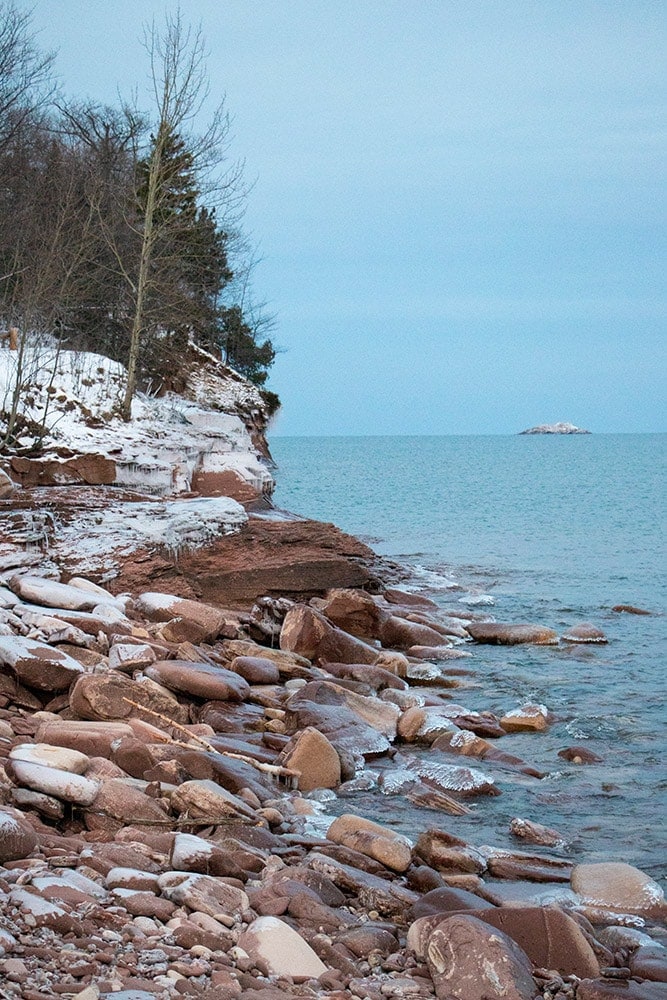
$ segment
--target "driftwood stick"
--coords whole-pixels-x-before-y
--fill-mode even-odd
[[[300,771],[273,764],[258,761],[249,756],[229,751],[221,751],[204,738],[192,733],[184,726],[172,720],[168,717],[124,696],[123,701],[141,711],[149,714],[184,734],[188,739],[188,743],[177,740],[167,734],[163,734],[164,742],[190,749],[192,741],[197,742],[206,751],[223,757],[227,757],[246,763],[276,779],[284,781],[292,787],[297,787]]]

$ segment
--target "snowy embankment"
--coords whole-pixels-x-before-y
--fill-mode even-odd
[[[120,364],[100,355],[31,347],[22,353],[0,349],[0,402],[3,437],[14,403],[17,415],[16,439],[11,450],[5,448],[5,454],[27,455],[34,461],[35,448],[42,439],[38,462],[49,466],[51,482],[72,483],[66,464],[72,456],[99,456],[113,463],[113,470],[104,482],[136,489],[163,496],[193,491],[209,495],[234,494],[233,484],[239,484],[242,499],[271,494],[274,482],[251,437],[251,427],[265,424],[262,398],[256,388],[206,353],[193,348],[199,364],[191,369],[182,394],[167,393],[157,398],[138,394],[132,404],[132,421],[125,423],[117,416],[125,382],[125,370]],[[62,464],[61,476],[54,462]],[[15,396],[17,377],[21,387]]]
[[[209,355],[192,347],[179,375],[182,391],[155,397],[138,394],[132,403],[132,421],[124,422],[118,415],[125,384],[124,367],[100,355],[32,348],[21,353],[0,348],[0,465],[19,489],[6,482],[0,522],[0,574],[36,572],[56,579],[63,574],[93,573],[103,582],[117,577],[124,562],[155,551],[174,561],[182,551],[193,551],[238,530],[248,521],[243,504],[271,494],[274,482],[263,456],[266,415],[258,389]]]

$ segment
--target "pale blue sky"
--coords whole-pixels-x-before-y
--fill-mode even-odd
[[[255,274],[256,293],[277,313],[276,342],[283,347],[270,382],[284,402],[275,430],[279,434],[388,434],[511,433],[544,421],[568,420],[597,432],[665,430],[665,7],[654,0],[193,0],[180,6],[187,19],[201,21],[210,51],[212,97],[225,95],[234,120],[234,153],[245,160],[248,180],[255,180],[245,223],[263,258]],[[67,93],[107,101],[146,83],[147,61],[139,40],[143,23],[176,7],[159,0],[24,0],[44,46],[59,50],[57,66]]]

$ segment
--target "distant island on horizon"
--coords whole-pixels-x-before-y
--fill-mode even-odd
[[[560,422],[552,424],[543,424],[518,432],[523,435],[542,434],[588,434],[592,433],[588,430],[577,427],[573,424],[565,422]]]

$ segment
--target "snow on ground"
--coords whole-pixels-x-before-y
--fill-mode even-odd
[[[60,567],[67,565],[69,572],[96,575],[103,583],[114,578],[123,559],[140,549],[166,550],[172,558],[184,551],[196,549],[222,535],[237,532],[248,518],[242,505],[228,497],[159,500],[155,499],[136,500],[114,499],[113,490],[107,490],[100,501],[68,508],[62,515],[55,510],[41,510],[41,536],[32,547],[22,544],[22,536],[14,527],[6,533],[7,541],[0,541],[0,572],[7,577],[13,573],[30,574],[38,567],[40,577],[60,577]],[[33,511],[14,511],[14,518],[35,516]],[[45,492],[55,489],[47,486]]]
[[[24,354],[0,348],[0,404],[3,433],[12,404],[20,365],[21,390],[18,396],[18,411],[25,420],[33,422],[19,438],[18,447],[28,449],[35,443],[35,426],[44,426],[44,457],[57,457],[63,449],[78,454],[100,454],[115,461],[117,472],[116,484],[163,495],[189,491],[195,472],[234,471],[260,492],[270,493],[274,482],[264,462],[259,458],[241,414],[261,411],[263,404],[258,389],[200,350],[202,365],[191,374],[184,396],[168,393],[160,398],[137,394],[132,404],[132,420],[126,424],[117,415],[125,384],[124,366],[100,355],[35,346],[25,349]]]

